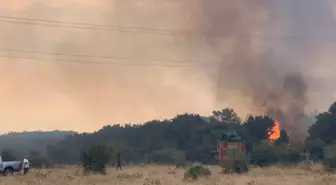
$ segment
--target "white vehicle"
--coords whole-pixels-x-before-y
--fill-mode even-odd
[[[22,168],[22,161],[3,161],[1,155],[0,158],[0,173],[6,176],[8,175],[12,175],[15,172],[20,172]]]

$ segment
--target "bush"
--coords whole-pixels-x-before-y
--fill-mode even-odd
[[[222,167],[224,173],[237,173],[239,174],[248,172],[248,160],[246,154],[237,150],[234,156],[230,157],[222,162],[221,163],[221,169]]]
[[[279,160],[281,163],[288,164],[298,164],[303,158],[301,154],[300,150],[298,150],[290,148],[278,148],[279,154]]]
[[[262,167],[271,165],[276,163],[279,162],[278,149],[277,147],[272,145],[266,144],[259,144],[254,146],[250,155],[251,163],[252,164]]]
[[[194,166],[190,168],[185,172],[184,177],[186,179],[196,180],[200,177],[207,177],[211,176],[211,171],[207,168],[201,165],[197,165],[195,166]]]
[[[289,144],[289,138],[287,132],[283,130],[281,130],[280,135],[280,137],[276,140],[275,140],[274,144],[277,146],[281,146],[281,145],[285,146]]]
[[[157,150],[150,154],[149,153],[148,159],[151,163],[152,162],[159,164],[173,164],[177,166],[178,167],[184,167],[186,163],[186,159],[185,152],[177,149],[171,148],[164,148],[166,149]]]
[[[329,171],[336,171],[336,145],[329,145],[331,146],[326,146],[324,149],[324,159],[322,161],[323,165],[324,165],[326,170]]]
[[[3,150],[2,148],[1,154],[2,160],[5,161],[12,161],[16,159],[16,158],[13,154],[14,152],[8,148],[4,148]]]
[[[38,157],[32,156],[33,157],[29,157],[29,162],[30,160],[31,167],[36,168],[51,168],[53,165],[49,160],[43,157],[39,156]],[[30,154],[29,156],[31,156]]]
[[[336,171],[336,157],[330,157],[332,158],[327,158],[323,159],[322,163],[327,171],[331,171],[332,172]]]
[[[303,160],[303,156],[301,154],[302,152],[300,148],[297,148],[298,146],[294,148],[289,148],[281,145],[279,146],[272,145],[266,144],[259,144],[254,147],[251,154],[250,159],[251,157],[251,163],[258,166],[263,167],[271,165],[277,163],[282,163],[287,165],[296,164],[302,161]]]
[[[105,165],[109,162],[110,158],[110,154],[109,151],[106,146],[102,145],[93,145],[87,152],[83,152],[81,157],[81,161],[82,161],[85,174],[87,174],[90,172],[97,173],[106,174],[106,167]]]
[[[31,167],[36,168],[48,168],[52,167],[52,163],[46,158],[41,155],[38,151],[31,151],[28,156],[29,156],[29,160],[31,165]]]
[[[315,161],[319,161],[323,159],[324,157],[324,148],[326,145],[321,139],[311,140],[313,139],[308,138],[305,144],[305,150],[310,153],[311,159],[311,160]]]

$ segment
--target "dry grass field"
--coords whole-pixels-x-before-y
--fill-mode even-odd
[[[33,170],[29,175],[23,176],[19,174],[9,177],[0,177],[0,185],[178,185],[182,184],[205,185],[329,185],[336,184],[336,174],[329,174],[323,171],[321,167],[317,165],[311,166],[301,165],[292,168],[286,167],[271,167],[262,169],[260,168],[252,168],[248,174],[240,175],[225,175],[220,173],[221,171],[219,167],[211,166],[212,176],[209,178],[201,178],[195,181],[188,181],[184,180],[184,169],[177,169],[167,166],[155,166],[153,165],[149,166],[127,167],[121,172],[111,168],[106,176],[96,175],[83,177],[80,171],[74,167],[65,167],[57,169],[43,170]]]

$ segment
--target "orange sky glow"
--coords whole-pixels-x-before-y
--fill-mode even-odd
[[[139,31],[88,30],[65,27],[42,26],[13,23],[4,19],[0,19],[0,118],[1,125],[0,134],[11,131],[34,130],[50,130],[59,129],[63,130],[92,131],[109,124],[140,123],[148,120],[170,118],[179,113],[191,112],[209,116],[212,110],[229,106],[233,107],[243,118],[248,113],[255,113],[243,103],[250,100],[240,93],[227,90],[223,92],[227,99],[217,102],[216,78],[208,77],[219,72],[216,67],[144,67],[55,62],[49,60],[75,60],[95,62],[112,62],[107,59],[91,59],[86,57],[52,56],[51,55],[1,51],[4,48],[44,52],[77,54],[81,55],[112,56],[129,59],[129,61],[119,60],[113,60],[113,62],[154,63],[158,60],[171,61],[198,62],[222,60],[205,42],[204,39],[178,35],[164,34],[139,33]],[[198,0],[191,6],[186,6],[183,1],[151,0],[0,0],[0,15],[88,23],[172,30],[189,30],[194,28],[195,20],[202,10]],[[333,46],[320,44],[322,49],[308,60],[319,60],[323,67],[306,69],[315,77],[323,79],[332,76],[327,72],[331,67],[334,54]],[[310,92],[314,103],[313,107],[323,108],[329,105],[334,98],[332,93],[336,92],[336,89],[322,89],[331,97],[322,96],[316,91]],[[261,9],[257,17],[260,22],[267,20],[269,12]],[[222,49],[229,53],[230,47],[235,40],[226,39]],[[32,58],[43,58],[47,60],[12,59],[1,56]],[[189,65],[180,63],[160,62],[159,65]],[[330,88],[331,81],[322,84],[323,88]],[[257,49],[263,42],[256,40],[255,44]],[[182,7],[189,7],[190,11],[185,11]]]

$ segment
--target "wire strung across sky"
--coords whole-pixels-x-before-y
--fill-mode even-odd
[[[12,23],[23,24],[28,24],[45,26],[66,27],[77,29],[103,30],[120,31],[131,31],[150,32],[156,34],[163,34],[167,35],[176,34],[203,34],[203,33],[184,30],[175,30],[159,29],[145,28],[141,27],[121,26],[108,25],[100,24],[84,23],[76,22],[56,21],[52,20],[38,19],[26,18],[16,17],[6,16],[0,15],[0,17],[3,21],[7,21]]]
[[[177,60],[143,59],[138,59],[125,57],[109,56],[100,56],[77,54],[59,53],[38,51],[22,50],[16,49],[0,48],[0,51],[7,52],[14,52],[18,53],[46,55],[58,56],[75,57],[95,59],[95,60],[100,59],[121,60],[134,61],[130,63],[110,61],[103,61],[105,62],[97,61],[72,60],[68,59],[55,59],[35,57],[27,57],[17,56],[1,55],[0,58],[24,59],[33,60],[42,60],[52,62],[62,62],[77,63],[88,64],[111,65],[133,66],[164,67],[200,67],[200,65],[194,65],[197,64],[213,64],[215,63],[193,61],[193,62]],[[77,23],[58,21],[54,21],[35,19],[25,18],[21,18],[5,16],[0,16],[0,20],[5,18],[5,21],[17,20],[12,23],[27,24],[35,24],[47,26],[68,27],[72,28],[93,29],[114,29],[121,30],[150,31],[161,32],[158,34],[168,33],[164,31],[170,31],[168,30],[160,30],[141,28],[127,27],[123,27],[107,25],[103,25],[82,23]],[[173,65],[161,64],[163,63],[189,64],[195,64],[193,65]],[[148,63],[133,62],[135,61],[145,61]],[[18,22],[20,21],[33,21],[31,22]],[[155,62],[155,64],[149,63],[147,62]],[[65,25],[69,23],[71,25]],[[52,25],[56,23],[57,25]]]
[[[77,57],[95,59],[105,59],[114,60],[114,61],[91,61],[63,59],[55,59],[35,57],[0,55],[0,58],[25,59],[30,60],[42,60],[52,62],[61,62],[78,63],[87,64],[110,65],[135,66],[162,67],[196,67],[213,66],[219,64],[218,62],[192,62],[177,60],[168,60],[138,59],[125,57],[109,56],[99,56],[78,54],[58,53],[38,51],[22,50],[16,49],[0,48],[0,51],[7,52],[26,53],[32,54],[47,55],[56,56]],[[45,26],[58,27],[65,27],[75,29],[105,30],[112,31],[124,31],[145,32],[149,32],[153,34],[176,35],[180,35],[209,36],[210,33],[204,32],[199,32],[190,30],[178,30],[158,29],[137,27],[123,26],[118,26],[101,24],[97,24],[74,22],[59,21],[42,19],[25,18],[1,15],[0,16],[0,21],[3,21],[18,24],[24,24]],[[315,40],[326,42],[336,42],[336,39],[332,39],[322,40],[318,38],[302,36],[267,36],[255,34],[239,34],[230,37],[256,37],[262,39],[273,39],[280,40],[293,39],[302,41]],[[161,64],[163,63],[190,64],[194,65],[173,65]],[[121,62],[114,62],[117,60],[122,60],[133,61],[133,62],[129,63]],[[147,63],[134,62],[135,61],[146,61]],[[149,62],[156,62],[156,64],[148,63]],[[202,65],[195,65],[197,64],[204,64]]]
[[[200,62],[196,61],[194,62],[178,60],[172,60],[146,59],[138,59],[126,57],[108,56],[98,56],[92,55],[74,54],[64,53],[44,52],[38,51],[24,50],[14,49],[0,48],[0,51],[9,52],[29,53],[30,54],[50,55],[62,56],[73,57],[89,58],[94,59],[106,59],[121,60],[132,61],[137,60],[137,61],[156,62],[170,63],[189,64],[208,64],[213,62]]]
[[[42,19],[26,18],[1,15],[0,16],[0,20],[12,23],[19,24],[37,25],[41,26],[58,27],[66,27],[74,29],[84,29],[95,30],[118,31],[126,31],[141,32],[145,32],[153,34],[166,35],[176,35],[203,36],[212,37],[211,32],[198,31],[188,30],[180,30],[158,29],[129,26],[119,26],[102,24],[98,24],[75,22],[59,21]],[[251,37],[263,39],[268,40],[287,40],[308,41],[332,42],[336,42],[336,38],[328,38],[305,36],[278,35],[270,36],[257,34],[245,33],[240,33],[229,36],[225,36],[226,38],[233,37]]]
[[[54,62],[71,63],[86,64],[105,65],[125,66],[145,67],[159,67],[178,68],[196,68],[203,67],[201,68],[208,67],[214,67],[216,63],[204,65],[171,65],[163,64],[143,63],[138,63],[134,62],[130,63],[118,62],[109,61],[111,62],[91,61],[76,60],[62,59],[52,59],[48,58],[32,57],[11,56],[8,55],[0,55],[0,58],[19,59],[25,59],[29,60]]]

